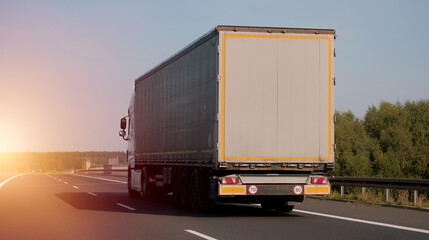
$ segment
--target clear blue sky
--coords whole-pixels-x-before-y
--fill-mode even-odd
[[[338,111],[352,110],[357,116],[363,117],[369,105],[378,105],[382,100],[391,101],[429,99],[429,1],[256,1],[104,1],[36,1],[0,0],[0,152],[19,151],[77,151],[100,150],[126,150],[125,142],[118,137],[119,119],[125,115],[135,79],[145,72],[219,24],[316,28],[335,28],[338,35],[336,42],[337,53],[335,71],[337,81],[335,105]]]

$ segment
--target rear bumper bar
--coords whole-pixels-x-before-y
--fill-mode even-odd
[[[247,195],[256,196],[278,196],[297,195],[295,196],[304,195],[326,195],[330,194],[331,189],[329,184],[315,185],[304,185],[298,184],[286,185],[274,184],[276,185],[258,184],[251,184],[241,185],[243,184],[231,185],[219,184],[218,189],[218,195],[221,196]]]

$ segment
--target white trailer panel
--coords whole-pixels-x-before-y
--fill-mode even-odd
[[[280,161],[291,162],[333,162],[333,94],[333,35],[267,33],[238,33],[225,31],[220,33],[219,43],[221,47],[219,62],[221,78],[219,90],[221,124],[219,135],[220,148],[219,161],[260,162],[276,162]]]

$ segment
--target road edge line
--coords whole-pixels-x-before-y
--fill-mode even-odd
[[[333,215],[320,213],[295,209],[294,208],[293,212],[301,213],[319,216],[331,218],[348,221],[361,223],[373,225],[380,226],[397,229],[402,230],[417,232],[427,234],[429,234],[429,230],[416,228],[403,226],[378,222],[367,220],[358,219]]]
[[[127,182],[116,180],[104,178],[98,177],[88,176],[76,174],[72,174],[72,176],[78,176],[83,177],[96,179],[108,181],[120,183],[127,184]]]
[[[135,211],[136,209],[131,207],[124,204],[118,203],[115,204],[117,205],[130,210]]]
[[[183,230],[187,232],[195,235],[208,240],[217,240],[217,239],[204,234],[198,232],[193,230],[187,229]]]
[[[24,175],[26,174],[20,174],[13,176],[7,179],[0,183],[0,189],[8,182],[13,179],[20,176]]]

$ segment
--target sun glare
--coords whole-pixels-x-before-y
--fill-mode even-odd
[[[13,134],[14,128],[7,125],[9,124],[8,123],[3,125],[0,128],[0,153],[3,152],[15,152],[20,151],[19,148],[19,146],[17,144],[18,142],[16,138],[16,135]],[[7,127],[7,128],[4,126],[9,126]]]

